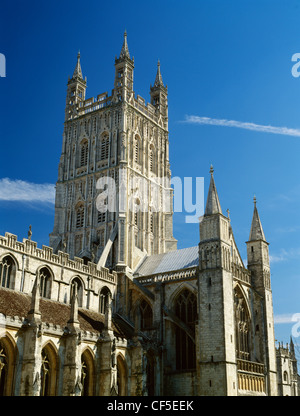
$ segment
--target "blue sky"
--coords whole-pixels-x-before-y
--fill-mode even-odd
[[[134,91],[149,101],[150,84],[155,80],[157,60],[160,59],[163,81],[168,85],[169,99],[170,162],[173,176],[186,177],[204,177],[206,199],[209,181],[209,168],[213,163],[215,180],[223,212],[229,209],[234,234],[243,259],[246,259],[246,247],[252,218],[254,193],[266,237],[270,245],[272,284],[275,321],[275,336],[278,341],[288,342],[295,323],[291,317],[299,312],[300,274],[299,268],[300,250],[300,185],[299,181],[300,127],[300,79],[292,76],[292,55],[300,52],[299,26],[300,5],[298,1],[255,0],[197,1],[88,1],[84,3],[74,0],[46,1],[2,1],[0,21],[0,52],[6,56],[6,78],[0,78],[1,141],[0,190],[0,235],[8,231],[18,235],[19,241],[27,236],[28,226],[32,224],[33,238],[40,246],[48,243],[54,217],[53,186],[56,181],[62,142],[66,84],[74,69],[79,49],[83,73],[87,78],[87,98],[113,89],[114,59],[120,52],[126,28],[130,54],[135,58]],[[185,224],[185,213],[175,213],[174,218],[174,232],[179,248],[199,244],[198,224]]]

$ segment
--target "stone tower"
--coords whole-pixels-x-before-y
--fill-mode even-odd
[[[276,360],[273,311],[273,303],[270,276],[270,267],[268,243],[266,240],[258,212],[256,205],[256,197],[254,197],[254,209],[249,240],[247,243],[247,252],[248,268],[251,272],[252,280],[252,286],[260,296],[260,304],[254,304],[254,306],[260,316],[260,331],[261,345],[264,345],[263,350],[257,352],[262,358],[267,371],[267,387],[269,395],[277,395],[277,379]]]
[[[231,270],[231,258],[230,223],[228,218],[223,215],[220,204],[213,176],[213,167],[210,168],[211,177],[204,217],[200,224],[199,263],[199,350],[199,395],[237,395],[237,379],[235,345],[233,341],[234,333],[233,294],[233,288]]]
[[[130,55],[125,31],[123,44],[119,57],[115,57],[115,69],[114,88],[109,96],[107,92],[85,100],[86,82],[83,78],[79,53],[73,76],[68,82],[62,151],[56,188],[55,219],[53,231],[50,235],[50,245],[54,251],[65,250],[73,257],[80,257],[87,261],[97,261],[99,267],[106,266],[120,271],[133,270],[145,255],[161,253],[176,249],[177,243],[173,236],[172,221],[172,190],[170,184],[171,176],[169,160],[168,113],[167,87],[163,84],[159,62],[154,85],[149,87],[151,103],[146,104],[143,98],[135,94],[133,89],[134,69],[134,59]]]

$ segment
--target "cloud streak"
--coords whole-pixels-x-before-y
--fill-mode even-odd
[[[300,137],[300,129],[293,129],[285,127],[278,127],[267,125],[261,125],[249,122],[242,122],[233,120],[221,119],[217,119],[206,117],[197,116],[191,115],[186,115],[184,122],[191,124],[210,125],[219,126],[232,127],[249,130],[268,133]]]
[[[43,203],[49,203],[54,204],[55,198],[55,186],[52,184],[37,184],[21,180],[14,180],[7,178],[0,178],[0,201],[38,202]]]

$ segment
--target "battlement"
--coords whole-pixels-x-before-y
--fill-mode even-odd
[[[92,97],[80,102],[69,105],[69,114],[66,121],[74,120],[89,113],[94,112],[101,109],[106,108],[114,104],[113,100],[113,96],[108,96],[107,92],[97,95],[97,97]],[[156,112],[156,108],[150,103],[146,104],[145,99],[138,95],[133,97],[133,106],[144,115],[153,121],[157,124],[159,123],[159,118]],[[75,109],[76,111],[71,110]]]
[[[74,260],[69,259],[69,254],[58,250],[58,254],[53,254],[53,248],[43,245],[41,249],[37,247],[37,243],[28,239],[24,238],[23,242],[19,242],[16,235],[6,232],[4,236],[0,236],[0,246],[11,249],[22,254],[26,254],[62,267],[90,275],[107,281],[114,284],[117,284],[117,274],[113,271],[111,274],[108,269],[103,267],[99,271],[95,263],[90,262],[86,265],[82,259],[74,256]]]

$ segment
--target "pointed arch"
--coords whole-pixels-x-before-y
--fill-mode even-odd
[[[108,159],[109,155],[109,135],[107,131],[105,131],[101,134],[100,141],[100,153],[99,158],[100,160],[104,160]]]
[[[58,362],[58,356],[57,349],[52,341],[48,341],[42,349],[41,356],[41,364],[40,375],[41,385],[40,396],[55,396],[56,394],[57,377],[59,365]]]
[[[84,225],[84,220],[85,214],[84,203],[81,201],[79,201],[75,207],[75,211],[76,221],[75,226],[76,224],[76,228],[82,228]]]
[[[82,388],[81,395],[84,396],[93,396],[94,394],[94,386],[95,372],[94,359],[94,355],[90,349],[89,347],[86,347],[82,353],[81,356],[81,380]]]
[[[51,295],[51,290],[53,278],[54,275],[51,269],[47,265],[43,265],[38,268],[36,274],[39,275],[40,279],[40,296],[46,298],[50,299]]]
[[[12,336],[8,333],[4,332],[3,334],[0,334],[0,396],[13,396],[14,374],[14,369],[16,364],[18,352],[16,344]]]
[[[2,258],[0,262],[0,286],[1,286],[5,288],[14,289],[15,287],[16,268],[17,269],[16,263],[13,257],[9,254],[8,254],[3,257]]]
[[[176,370],[190,370],[196,368],[196,352],[195,343],[192,339],[182,327],[176,325],[175,330],[176,361]],[[174,300],[173,309],[177,318],[185,324],[190,330],[195,337],[195,326],[197,319],[197,297],[192,291],[185,287],[179,292]]]
[[[83,301],[84,287],[84,283],[80,277],[78,276],[76,276],[72,278],[70,285],[70,301],[73,291],[73,287],[76,283],[77,284],[77,288],[78,304],[79,307],[83,307]]]
[[[250,360],[250,352],[251,318],[251,314],[248,302],[244,292],[241,286],[237,284],[234,289],[234,309],[235,321],[236,343],[236,352],[238,358],[246,360]]]
[[[105,286],[101,288],[99,295],[99,311],[101,314],[105,314],[107,305],[109,301],[109,297],[112,297],[111,292],[107,286]]]
[[[89,146],[88,141],[87,139],[83,139],[80,144],[80,167],[86,166],[88,161],[88,150]]]
[[[126,362],[124,357],[120,352],[117,356],[117,379],[118,395],[121,396],[126,396],[127,394],[127,374],[128,374]]]

